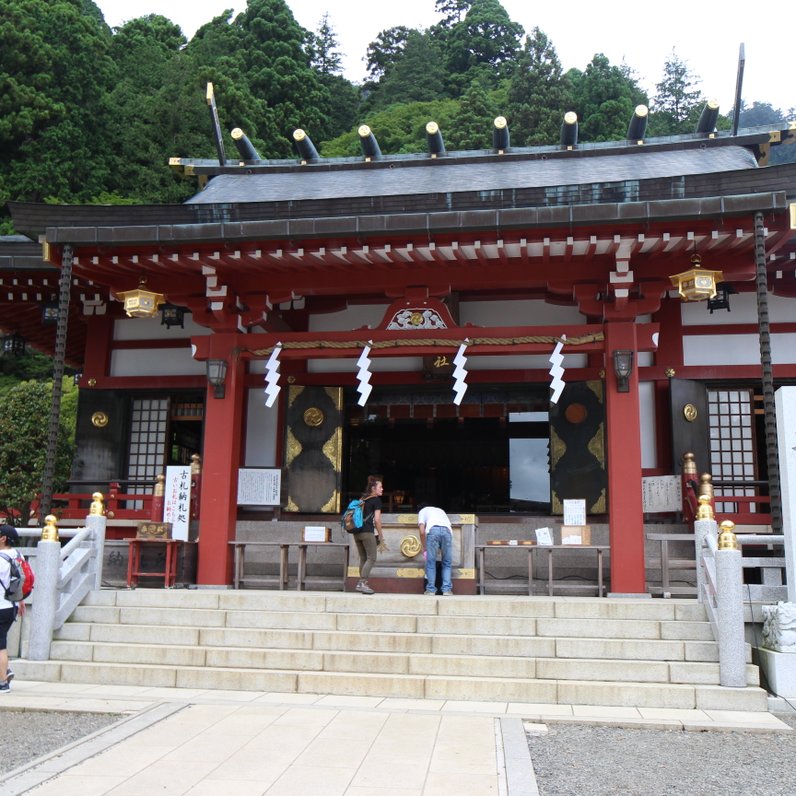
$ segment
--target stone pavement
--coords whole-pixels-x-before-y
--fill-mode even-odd
[[[405,699],[241,691],[225,691],[14,681],[11,693],[0,697],[0,717],[4,708],[122,713],[123,720],[63,749],[46,752],[34,762],[0,776],[0,796],[15,796],[35,787],[35,796],[178,794],[212,794],[310,796],[486,796],[533,796],[538,793],[523,723],[565,723],[703,730],[792,731],[771,713],[658,709]]]

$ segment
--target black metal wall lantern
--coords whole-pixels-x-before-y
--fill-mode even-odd
[[[207,361],[206,365],[208,382],[214,387],[214,398],[225,398],[225,384],[227,369],[227,362],[224,360],[212,359]]]
[[[617,392],[630,392],[629,379],[633,369],[633,350],[615,350],[613,353],[615,371],[617,383]]]
[[[50,301],[42,304],[42,313],[41,320],[42,324],[49,325],[57,324],[58,318],[59,305],[57,301]]]
[[[2,353],[5,357],[7,355],[20,356],[24,355],[26,350],[26,340],[17,331],[12,334],[2,338]]]
[[[729,296],[738,292],[731,283],[723,282],[719,282],[716,286],[716,296],[707,299],[707,305],[708,309],[711,314],[716,310],[726,309],[728,312],[731,311],[730,306]]]
[[[184,320],[185,308],[168,303],[161,305],[161,325],[165,325],[169,329],[173,326],[178,326],[184,329]]]

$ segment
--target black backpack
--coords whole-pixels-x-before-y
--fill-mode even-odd
[[[24,593],[25,577],[15,558],[13,558],[4,553],[0,553],[0,557],[9,562],[9,580],[8,584],[3,584],[5,599],[15,603],[24,600]]]

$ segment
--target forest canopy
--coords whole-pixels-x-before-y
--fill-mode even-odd
[[[292,130],[303,127],[324,156],[358,155],[357,126],[366,122],[375,131],[385,154],[424,151],[424,124],[432,118],[440,124],[448,150],[488,148],[492,120],[499,114],[508,119],[513,146],[556,144],[565,112],[577,112],[581,143],[623,139],[634,107],[645,103],[650,109],[647,136],[692,132],[706,99],[687,63],[672,49],[651,97],[641,88],[630,64],[612,64],[600,51],[581,69],[563,70],[553,41],[537,26],[528,32],[511,18],[498,0],[432,0],[440,20],[426,30],[403,25],[381,31],[364,54],[368,70],[358,85],[345,78],[332,16],[324,15],[314,32],[299,26],[286,0],[249,0],[246,10],[234,17],[230,10],[201,26],[189,42],[177,25],[161,14],[146,15],[111,29],[92,0],[6,0],[0,25],[0,234],[13,232],[5,205],[10,200],[65,203],[179,203],[195,192],[195,184],[168,168],[169,157],[212,158],[216,156],[205,100],[207,82],[213,82],[222,131],[241,127],[263,158],[295,158]],[[795,115],[761,102],[741,106],[740,126],[764,125]],[[719,117],[719,129],[731,127],[734,108]]]

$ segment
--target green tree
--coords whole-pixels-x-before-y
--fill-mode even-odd
[[[325,13],[322,17],[316,34],[310,34],[309,43],[312,65],[321,75],[331,75],[340,74],[342,70],[342,56],[338,49],[339,45],[336,33],[329,19],[329,14]]]
[[[616,141],[625,139],[630,119],[637,104],[648,104],[647,95],[640,89],[629,68],[613,66],[604,54],[596,54],[583,72],[576,69],[569,70],[566,74],[571,86],[571,109],[577,113],[579,118],[579,137],[581,141]]]
[[[689,68],[687,62],[681,59],[673,49],[671,55],[665,62],[662,80],[656,84],[656,93],[653,102],[650,125],[656,135],[669,135],[693,132],[705,101],[701,91],[696,87],[699,79]]]
[[[397,26],[381,31],[377,36],[375,40],[368,45],[366,56],[367,74],[370,83],[375,83],[388,73],[402,55],[412,29],[402,26]]]
[[[47,449],[48,423],[42,421],[49,416],[52,400],[52,385],[46,382],[25,381],[0,395],[0,512],[17,524],[26,522],[30,512],[30,505],[41,489]],[[60,426],[56,457],[56,490],[63,490],[70,471],[73,452],[73,447],[70,443],[70,431],[62,416]]]
[[[39,201],[52,196],[64,201],[85,201],[105,187],[109,177],[107,127],[110,114],[106,96],[117,76],[110,55],[111,33],[94,4],[83,0],[6,0],[0,20],[0,145],[0,206],[10,199]]]
[[[508,113],[511,124],[512,144],[519,145],[553,144],[558,140],[562,117],[567,110],[566,104],[569,98],[567,86],[556,51],[549,39],[539,28],[534,28],[531,35],[527,37],[508,90]]]
[[[417,31],[410,31],[401,56],[392,66],[373,90],[367,104],[367,108],[382,108],[397,102],[420,102],[441,99],[446,96],[445,83],[447,75],[441,61],[439,49],[435,41],[427,34],[423,34]]]
[[[439,24],[446,27],[450,27],[456,23],[461,21],[471,6],[470,0],[435,0],[435,8],[437,12],[443,15],[443,18]]]
[[[452,150],[473,150],[490,148],[492,144],[492,132],[494,119],[503,112],[507,104],[506,92],[503,88],[493,89],[490,85],[488,79],[484,76],[474,80],[461,99],[457,110],[452,119],[450,134],[446,136],[446,146]]]
[[[446,54],[448,70],[453,75],[466,76],[474,67],[489,66],[496,79],[510,76],[524,30],[520,24],[513,22],[498,0],[473,0],[463,20],[452,25],[443,42]]]

